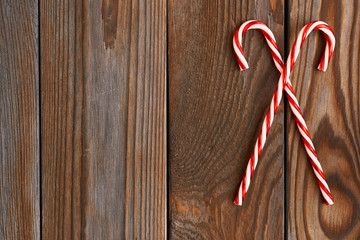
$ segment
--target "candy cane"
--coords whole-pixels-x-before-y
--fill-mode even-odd
[[[293,113],[307,153],[310,159],[311,164],[319,185],[322,194],[328,205],[332,205],[334,202],[327,183],[321,166],[316,153],[315,148],[310,138],[310,135],[304,120],[298,103],[296,99],[295,94],[290,82],[289,77],[291,71],[298,56],[300,50],[305,40],[312,31],[318,29],[324,33],[326,37],[326,44],[324,53],[318,66],[318,69],[325,72],[328,66],[328,64],[333,53],[335,45],[335,38],[332,30],[325,22],[319,21],[313,21],[303,27],[294,43],[286,63],[286,67],[281,76],[284,81],[284,89],[287,94],[291,109]]]
[[[335,42],[335,39],[331,29],[327,24],[319,21],[310,23],[303,28],[294,44],[292,50],[286,63],[286,67],[284,67],[275,39],[270,29],[264,24],[258,21],[248,21],[241,25],[239,29],[235,33],[234,39],[233,43],[239,65],[242,70],[247,69],[248,65],[245,59],[241,45],[242,35],[249,29],[259,29],[263,33],[270,48],[276,66],[281,74],[277,87],[274,94],[260,133],[255,145],[254,151],[250,159],[246,169],[245,175],[240,185],[238,193],[236,196],[234,203],[241,206],[246,193],[249,187],[250,181],[258,161],[258,158],[261,152],[278,106],[281,100],[283,89],[287,94],[293,112],[307,152],[310,158],[311,163],[319,184],[321,192],[329,205],[333,204],[333,200],[319,161],[318,159],[304,120],[289,79],[289,75],[303,43],[306,38],[312,30],[319,29],[325,32],[328,41],[325,48],[325,52],[319,65],[318,69],[325,71],[333,51]]]
[[[247,166],[246,171],[239,188],[238,193],[235,198],[234,203],[238,205],[242,205],[246,193],[249,187],[251,179],[258,162],[258,159],[264,146],[265,142],[276,112],[280,103],[283,93],[283,80],[280,78],[275,91],[272,98],[270,106],[268,110],[261,129],[260,133],[258,137],[252,154]],[[241,43],[242,41],[242,37],[247,30],[252,29],[259,29],[263,34],[270,49],[275,65],[281,74],[282,73],[284,66],[282,58],[277,46],[274,35],[268,27],[263,23],[259,21],[252,20],[244,23],[236,30],[233,40],[233,45],[237,58],[237,60],[241,70],[244,70],[248,68],[248,65],[244,55]]]

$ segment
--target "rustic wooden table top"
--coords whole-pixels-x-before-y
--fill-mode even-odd
[[[151,1],[99,0],[91,1],[51,0],[5,1],[0,2],[0,239],[356,239],[360,238],[360,65],[360,6],[357,0],[322,1],[318,0],[300,1],[265,0],[257,1],[227,0],[221,1],[157,0]],[[336,41],[335,52],[326,73],[315,70],[326,42],[320,32],[312,33],[304,44],[291,75],[293,86],[335,201],[334,206],[326,206],[323,201],[293,117],[286,100],[281,102],[243,206],[234,206],[233,201],[279,76],[265,42],[259,31],[249,31],[245,36],[244,47],[250,69],[240,72],[232,47],[232,38],[236,28],[245,20],[256,19],[267,24],[274,33],[283,56],[287,55],[300,29],[312,20],[324,20],[334,29]]]

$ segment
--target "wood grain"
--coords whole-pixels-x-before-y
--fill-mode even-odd
[[[38,110],[39,100],[38,96],[39,90],[39,82],[38,63],[39,59],[38,44],[38,1],[34,0],[28,1],[16,0],[12,1],[0,1],[0,172],[0,239],[40,239],[40,193],[39,188],[40,184],[39,177],[39,125]]]
[[[316,70],[316,65],[320,59],[325,43],[324,39],[320,32],[311,34],[303,46],[298,60],[291,75],[292,82],[316,149],[335,202],[334,206],[326,206],[322,198],[292,116],[288,116],[289,135],[288,158],[289,169],[288,178],[289,185],[288,198],[288,235],[290,239],[358,239],[360,235],[359,217],[360,213],[360,166],[360,101],[359,97],[360,87],[359,81],[360,29],[359,2],[354,0],[342,1],[327,1],[313,0],[311,1],[292,1],[290,8],[290,44],[292,44],[298,32],[304,25],[313,20],[321,20],[326,22],[334,29],[336,41],[335,51],[327,72],[324,73]]]
[[[243,206],[236,206],[233,201],[252,151],[264,117],[279,77],[264,39],[258,31],[249,31],[245,36],[244,49],[249,61],[250,69],[240,73],[232,47],[232,38],[236,28],[246,20],[256,19],[267,23],[278,38],[280,49],[283,49],[283,1],[261,1],[245,3],[245,1],[179,1],[169,0],[168,6],[169,118],[169,170],[170,174],[169,197],[169,234],[172,239],[284,239],[283,212],[284,204],[283,149],[283,103],[278,111]]]
[[[166,234],[166,3],[162,0],[152,1],[121,1],[117,0],[91,1],[41,1],[41,85],[42,169],[43,239],[164,239]]]

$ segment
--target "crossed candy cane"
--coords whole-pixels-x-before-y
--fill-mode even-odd
[[[269,131],[282,97],[284,91],[286,92],[290,105],[290,107],[293,113],[307,153],[322,194],[328,205],[332,205],[334,202],[327,183],[321,166],[316,153],[305,122],[289,78],[290,74],[300,50],[307,36],[314,30],[319,29],[325,34],[327,40],[324,53],[318,66],[318,70],[326,71],[329,62],[333,52],[335,44],[335,38],[332,30],[325,22],[317,21],[309,22],[300,32],[294,43],[285,66],[280,54],[273,34],[269,28],[263,23],[259,21],[252,20],[244,23],[236,30],[233,40],[233,46],[237,57],[237,61],[241,69],[244,70],[248,68],[248,64],[245,58],[241,43],[242,37],[247,30],[252,29],[257,29],[261,31],[264,36],[269,47],[275,64],[281,75],[276,89],[273,95],[270,106],[268,110],[252,154],[247,166],[246,171],[239,188],[238,193],[235,198],[234,204],[242,205],[244,199],[260,155],[263,148]]]

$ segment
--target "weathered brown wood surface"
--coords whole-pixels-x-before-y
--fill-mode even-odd
[[[13,1],[0,1],[0,172],[0,239],[39,239],[40,233],[40,217],[39,140],[39,116],[38,99],[39,88],[38,81],[39,77],[38,68],[38,1],[34,0],[28,1],[15,0]]]
[[[360,235],[360,118],[359,80],[360,44],[360,3],[355,0],[322,1],[318,0],[285,2],[280,0],[245,1],[133,0],[108,0],[82,1],[78,0],[22,1],[0,1],[0,239],[285,239],[358,239]],[[320,32],[311,34],[302,49],[291,75],[293,85],[335,201],[335,206],[325,206],[290,110],[281,105],[276,116],[243,206],[239,207],[232,204],[279,76],[263,37],[259,32],[252,30],[245,34],[244,49],[251,68],[240,73],[232,47],[232,38],[236,28],[250,18],[263,21],[274,31],[281,52],[288,51],[301,28],[312,20],[325,20],[334,30],[337,43],[329,68],[325,73],[315,70],[325,44]]]
[[[298,32],[304,25],[313,20],[321,20],[326,22],[334,29],[336,41],[335,51],[328,69],[325,73],[316,70],[321,55],[324,47],[324,38],[321,32],[312,33],[302,48],[299,58],[291,75],[292,82],[316,149],[335,201],[334,206],[326,206],[321,195],[293,118],[289,115],[288,120],[289,124],[288,169],[288,217],[288,234],[290,239],[358,239],[360,235],[360,226],[359,222],[360,212],[360,177],[359,173],[360,130],[359,68],[360,28],[359,2],[355,0],[347,1],[314,1],[292,1],[290,8],[290,44],[292,44]]]
[[[279,46],[283,50],[283,1],[258,1],[258,3],[241,1],[181,1],[169,0],[168,5],[169,116],[169,153],[168,157],[169,169],[169,234],[171,239],[284,239],[284,223],[283,132],[283,103],[277,113],[264,150],[262,154],[243,207],[233,205],[233,200],[254,146],[263,119],[279,77],[264,39],[260,32],[250,31],[245,35],[244,49],[251,69],[241,72],[237,65],[232,46],[232,39],[235,29],[246,20],[255,19],[260,20],[268,24],[278,38]]]
[[[44,239],[164,239],[166,234],[166,25],[166,1],[121,1],[115,0],[93,1],[53,1],[41,1],[41,103],[42,177],[42,230]]]

